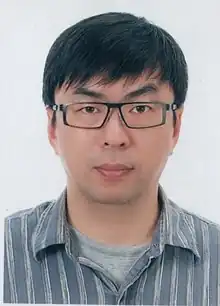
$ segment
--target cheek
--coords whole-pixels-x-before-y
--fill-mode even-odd
[[[168,132],[163,131],[159,132],[159,131],[155,132],[148,136],[144,144],[144,148],[142,145],[141,166],[141,170],[142,174],[145,178],[150,176],[153,180],[158,180],[160,177],[163,171],[168,160],[169,155],[170,151],[170,136]],[[146,172],[148,175],[146,177]]]
[[[85,140],[84,142],[84,138],[80,130],[72,128],[65,127],[61,129],[60,129],[58,133],[57,132],[57,137],[59,148],[59,150],[60,156],[63,162],[69,167],[76,167],[78,166],[81,160],[83,162],[84,155],[88,152],[89,148],[85,146],[89,143]]]
[[[171,129],[166,128],[162,127],[159,127],[154,130],[149,131],[142,137],[141,138],[140,144],[141,148],[140,152],[143,152],[142,157],[146,160],[147,157],[153,164],[154,162],[152,161],[158,162],[166,159],[169,154],[172,143],[172,133]]]
[[[62,127],[57,130],[57,142],[59,149],[59,154],[62,159],[64,159],[69,155],[74,155],[74,148],[76,148],[76,146],[74,144],[74,139],[72,131],[71,132],[68,128]]]

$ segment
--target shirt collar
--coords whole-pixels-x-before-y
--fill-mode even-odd
[[[194,225],[193,217],[168,199],[162,187],[159,185],[159,201],[161,204],[161,214],[159,219],[154,241],[159,247],[160,251],[158,254],[162,252],[165,245],[170,245],[176,247],[180,247],[192,251],[196,257],[200,258],[199,252],[198,250]],[[39,215],[39,220],[32,237],[32,246],[35,259],[37,260],[40,253],[51,246],[60,245],[67,245],[70,252],[71,237],[70,239],[70,231],[66,216],[66,188],[56,201],[51,201],[40,217]]]
[[[158,227],[160,231],[160,246],[162,249],[164,245],[170,245],[175,247],[179,247],[190,250],[198,259],[200,256],[196,239],[197,235],[194,225],[194,216],[177,205],[166,196],[166,194],[161,186],[159,186],[159,201],[162,205],[162,212],[159,221],[160,226]]]
[[[51,246],[60,245],[65,245],[68,241],[69,237],[67,224],[66,213],[66,188],[61,194],[58,199],[50,202],[44,211],[39,217],[39,220],[35,229],[33,233],[32,239],[32,243],[33,253],[36,260],[38,259],[38,255],[44,250]]]

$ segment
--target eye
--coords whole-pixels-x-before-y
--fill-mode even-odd
[[[137,113],[144,113],[149,111],[150,109],[151,111],[151,107],[149,105],[145,105],[141,104],[140,105],[136,105],[134,108],[133,107],[131,111]]]
[[[92,113],[90,114],[98,112],[97,108],[96,108],[93,106],[87,106],[81,109],[81,111],[85,113]]]

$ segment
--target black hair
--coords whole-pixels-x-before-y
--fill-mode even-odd
[[[175,101],[178,107],[181,107],[185,100],[188,87],[188,73],[187,64],[183,52],[173,37],[163,29],[142,17],[138,17],[128,13],[111,12],[90,17],[80,21],[67,29],[56,39],[48,53],[46,60],[43,77],[43,92],[42,94],[45,105],[54,105],[54,91],[66,83],[69,87],[73,84],[82,85],[89,81],[95,76],[100,78],[100,82],[107,83],[117,82],[119,79],[134,80],[147,71],[154,72],[159,70],[160,79],[163,81],[168,81],[174,92]]]

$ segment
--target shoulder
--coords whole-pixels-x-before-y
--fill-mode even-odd
[[[195,225],[199,225],[201,229],[208,229],[217,233],[220,233],[220,225],[217,223],[199,215],[199,214],[194,213],[184,209],[181,209],[183,217],[184,215],[186,219],[187,218],[191,218],[194,222]]]
[[[181,220],[184,225],[184,232],[189,239],[194,240],[197,246],[199,253],[205,254],[207,252],[211,254],[215,252],[219,252],[220,248],[220,225],[208,219],[190,211],[179,207],[176,204],[172,202],[172,207],[173,205],[174,210],[178,211],[178,215],[179,215]]]
[[[47,211],[48,207],[52,205],[53,201],[49,201],[41,203],[40,204],[33,208],[18,211],[8,216],[4,219],[4,223],[5,239],[7,240],[12,238],[12,236],[18,238],[17,240],[18,243],[25,232],[28,232],[29,235],[32,234],[36,227],[39,221],[43,214]]]

